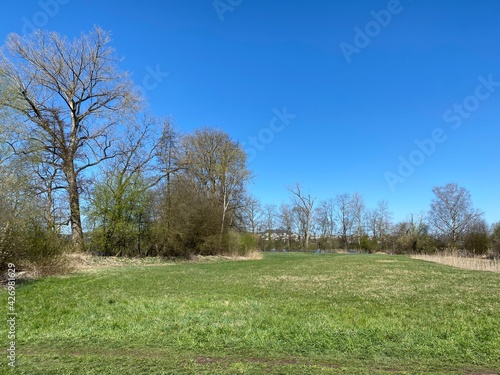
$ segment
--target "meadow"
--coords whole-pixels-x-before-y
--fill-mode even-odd
[[[500,374],[500,274],[460,269],[401,256],[381,255],[268,253],[260,260],[193,262],[167,262],[159,264],[133,264],[120,267],[91,268],[69,276],[49,277],[17,284],[16,369],[9,369],[4,357],[0,373],[38,375],[84,374],[89,375],[125,374],[446,374]],[[7,348],[7,325],[3,324],[0,334]],[[7,308],[7,292],[2,290],[2,299]]]

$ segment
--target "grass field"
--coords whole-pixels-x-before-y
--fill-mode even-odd
[[[399,256],[272,253],[259,260],[202,262],[104,268],[64,277],[54,277],[25,283],[16,288],[17,327],[17,367],[11,372],[4,355],[2,374],[56,375],[62,374],[363,374],[500,374],[500,273],[469,271]],[[5,322],[0,333],[7,349],[7,326]],[[7,294],[2,290],[2,299],[7,307]]]

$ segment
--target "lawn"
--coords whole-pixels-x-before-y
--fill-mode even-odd
[[[104,268],[64,277],[51,277],[17,286],[16,368],[11,371],[4,356],[2,374],[56,375],[63,374],[349,374],[500,374],[500,274],[458,269],[401,256],[271,253],[261,260],[169,263],[156,265]],[[7,324],[3,323],[1,334],[7,350]],[[2,290],[2,298],[7,310],[7,292]]]

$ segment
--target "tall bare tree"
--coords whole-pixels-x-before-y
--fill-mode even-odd
[[[471,196],[468,190],[459,186],[455,183],[449,183],[444,186],[438,187],[434,187],[432,190],[435,196],[431,203],[429,214],[429,222],[434,230],[441,236],[447,240],[451,248],[456,248],[466,232],[469,226],[475,223],[482,216],[482,212],[473,207]]]
[[[288,204],[282,204],[279,209],[279,213],[280,225],[286,233],[287,237],[287,249],[290,250],[292,249],[292,243],[294,228],[295,217],[293,208]]]
[[[42,161],[60,170],[64,177],[68,194],[73,244],[80,249],[84,249],[84,242],[80,209],[80,177],[85,170],[115,156],[113,148],[116,134],[115,130],[118,125],[126,122],[137,111],[140,101],[127,74],[120,71],[117,66],[118,61],[110,45],[110,35],[96,26],[92,31],[71,41],[56,33],[40,31],[25,37],[14,34],[9,35],[7,41],[0,54],[0,72],[15,90],[15,98],[6,105],[16,110],[24,120],[25,127],[17,130],[21,139],[29,142],[30,146],[56,157],[46,158]]]
[[[311,223],[314,203],[316,198],[311,196],[310,194],[305,194],[302,190],[298,182],[294,187],[288,189],[292,196],[294,203],[295,208],[299,214],[300,218],[303,222],[304,246],[304,251],[308,251],[308,247],[310,236]]]

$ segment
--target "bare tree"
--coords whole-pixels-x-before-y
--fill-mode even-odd
[[[148,114],[144,114],[141,120],[134,123],[130,123],[127,132],[117,143],[117,155],[111,163],[113,171],[118,171],[124,176],[132,176],[135,174],[141,174],[145,179],[145,189],[149,189],[157,185],[164,179],[169,177],[181,169],[180,163],[176,160],[175,151],[176,134],[169,120],[162,120]]]
[[[266,204],[263,208],[263,229],[267,235],[267,245],[270,249],[272,242],[272,235],[276,228],[277,222],[276,217],[277,219],[277,209],[276,205],[272,204]]]
[[[377,216],[377,230],[383,247],[384,246],[391,229],[392,225],[392,217],[393,217],[392,213],[389,209],[388,201],[384,200],[380,200],[378,204],[376,211],[377,213],[376,218]]]
[[[343,245],[344,249],[347,249],[348,241],[349,236],[350,236],[354,219],[352,202],[351,198],[349,194],[346,193],[335,196],[335,212],[339,230]]]
[[[371,210],[367,214],[367,222],[369,230],[373,239],[377,240],[378,246],[383,249],[386,246],[387,238],[391,229],[392,223],[392,214],[389,209],[387,200],[380,200],[376,208]]]
[[[127,74],[119,71],[117,67],[118,60],[114,55],[114,50],[109,46],[110,36],[101,29],[96,26],[91,32],[71,41],[55,33],[39,31],[27,37],[22,37],[16,34],[9,35],[7,42],[0,55],[0,71],[15,91],[15,99],[6,104],[14,109],[26,120],[24,129],[19,129],[19,135],[32,146],[56,157],[51,159],[45,158],[42,163],[49,164],[61,171],[64,177],[68,194],[72,235],[73,242],[76,248],[84,249],[84,242],[80,208],[80,176],[82,172],[106,160],[115,156],[113,149],[116,134],[113,130],[137,111],[140,101]]]
[[[353,218],[353,224],[355,228],[357,234],[358,246],[361,247],[361,238],[363,234],[363,221],[365,206],[363,198],[360,194],[356,192],[352,195],[351,199],[351,203]]]
[[[61,226],[67,224],[67,219],[64,219],[65,215],[64,205],[62,201],[65,196],[60,193],[66,189],[66,185],[57,166],[57,155],[47,153],[44,155],[31,154],[25,155],[27,159],[25,162],[33,172],[32,179],[33,188],[41,199],[45,204],[45,219],[47,223],[47,230],[54,232],[58,232]],[[49,160],[48,163],[42,161]]]
[[[469,226],[475,223],[482,216],[482,212],[474,208],[472,202],[470,192],[466,189],[457,185],[456,183],[449,183],[444,186],[438,187],[434,187],[432,190],[435,196],[431,203],[429,215],[429,222],[433,229],[441,236],[447,240],[451,248],[456,248],[459,243],[463,238]]]
[[[46,229],[52,232],[56,232],[61,226],[67,224],[67,213],[63,203],[65,197],[62,193],[66,186],[59,170],[55,165],[58,161],[58,156],[39,148],[35,145],[31,144],[31,140],[24,142],[26,147],[22,150],[17,149],[19,138],[16,132],[23,125],[19,123],[10,111],[5,111],[5,106],[0,113],[1,117],[0,128],[0,148],[8,149],[8,157],[12,163],[11,167],[15,167],[16,173],[20,174],[27,173],[30,189],[36,197],[37,201],[44,206],[44,216]],[[44,163],[43,160],[49,160],[49,163]],[[31,152],[26,152],[26,150],[31,150]],[[0,158],[0,165],[2,161]]]
[[[286,232],[287,238],[288,251],[292,249],[292,242],[294,231],[294,227],[295,217],[293,207],[287,204],[282,204],[279,209],[279,214],[280,224],[283,229]]]
[[[245,226],[252,234],[256,234],[259,230],[260,222],[262,218],[262,210],[261,205],[259,201],[253,197],[248,196],[245,200],[243,211]]]
[[[308,247],[310,235],[311,223],[312,216],[314,203],[316,198],[312,198],[310,194],[304,194],[298,182],[294,187],[288,189],[292,196],[294,202],[294,206],[303,222],[302,228],[304,236],[304,251],[308,251]]]
[[[319,207],[316,208],[316,218],[319,229],[322,237],[329,238],[333,237],[335,230],[335,223],[336,219],[335,214],[335,199],[329,199],[320,202]]]

